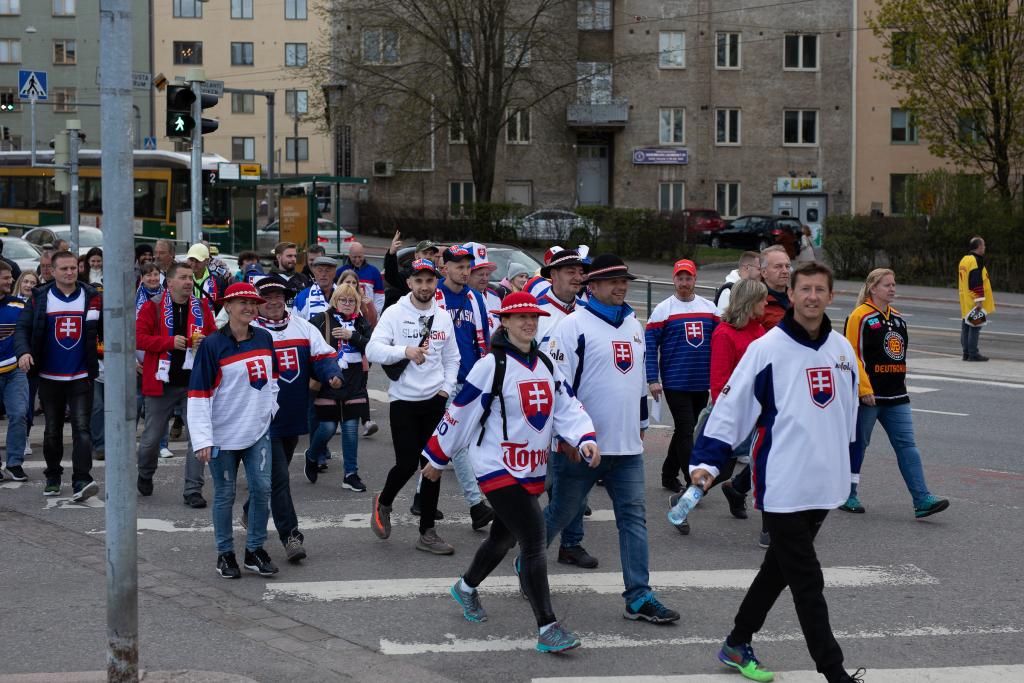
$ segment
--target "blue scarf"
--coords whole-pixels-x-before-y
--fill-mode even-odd
[[[136,313],[138,314],[145,302],[150,299],[163,293],[165,289],[162,285],[153,290],[148,289],[144,285],[140,285],[137,291],[136,300]]]
[[[620,306],[616,306],[606,305],[600,302],[596,298],[590,297],[585,305],[586,308],[616,327],[622,324],[625,318],[634,311],[628,304],[624,303]]]
[[[201,331],[203,327],[203,316],[201,304],[198,298],[190,295],[188,314],[186,324],[186,333],[187,343],[191,344],[192,337],[195,330]],[[162,325],[164,334],[174,337],[174,326],[173,303],[169,291],[165,290],[162,297],[160,316],[158,320],[158,325]],[[172,350],[159,360],[156,378],[165,383],[170,381],[169,372],[171,365]],[[187,349],[184,369],[192,369],[191,355]],[[194,348],[190,351],[194,354]]]

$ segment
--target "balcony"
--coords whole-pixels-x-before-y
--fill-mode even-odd
[[[616,100],[608,103],[572,103],[567,106],[567,124],[570,128],[589,129],[616,129],[623,128],[628,123],[629,113],[628,100]]]

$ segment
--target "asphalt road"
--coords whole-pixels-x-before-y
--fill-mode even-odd
[[[671,433],[667,425],[652,429],[647,440],[647,495],[651,566],[660,599],[685,614],[680,624],[659,627],[622,620],[617,540],[608,497],[598,488],[591,496],[594,518],[586,524],[585,546],[602,561],[598,570],[584,571],[550,561],[556,614],[583,635],[584,647],[566,656],[542,656],[530,650],[535,637],[531,610],[511,589],[511,556],[480,589],[491,618],[484,624],[468,624],[444,590],[464,570],[483,535],[469,528],[466,506],[450,474],[444,478],[441,507],[449,517],[438,530],[458,548],[454,557],[434,557],[414,550],[414,523],[407,515],[411,483],[396,502],[397,523],[391,539],[381,542],[366,528],[372,491],[380,486],[393,459],[386,405],[375,399],[372,410],[383,431],[360,443],[360,470],[371,491],[360,495],[341,488],[338,457],[314,487],[305,481],[296,462],[290,480],[311,557],[299,567],[286,564],[272,529],[266,546],[282,569],[274,579],[247,574],[238,582],[217,578],[210,510],[192,510],[181,505],[182,457],[161,461],[154,496],[138,502],[142,665],[151,669],[201,669],[245,674],[258,681],[411,680],[514,680],[653,676],[719,674],[715,653],[763,552],[756,547],[757,520],[733,520],[720,493],[713,492],[692,516],[693,534],[682,538],[665,520],[668,493],[658,486],[660,465]],[[867,455],[860,492],[868,514],[831,513],[817,542],[819,557],[827,572],[831,618],[850,667],[868,666],[868,681],[970,680],[974,682],[1024,680],[1024,591],[1020,524],[1024,471],[1019,449],[1024,386],[960,378],[911,381],[916,429],[931,489],[953,501],[948,512],[916,522],[891,449],[879,428]],[[36,426],[29,483],[0,482],[0,541],[4,546],[2,622],[7,644],[0,660],[0,674],[104,669],[104,512],[100,498],[85,506],[41,497],[41,427]],[[775,670],[813,672],[789,596],[783,594],[758,641],[758,654]],[[1003,670],[974,668],[935,679],[924,668],[1002,666]],[[782,676],[783,681],[820,680],[807,673]],[[682,681],[736,681],[731,677],[678,678]],[[381,399],[379,373],[373,373],[374,398]],[[915,669],[904,674],[874,674],[880,669]],[[98,464],[93,473],[102,483],[105,467]]]

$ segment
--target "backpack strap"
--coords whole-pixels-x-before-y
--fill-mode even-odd
[[[714,302],[717,307],[723,292],[732,288],[735,283],[729,282],[725,282],[715,293],[714,298]]]
[[[505,419],[505,406],[503,396],[503,386],[507,360],[505,350],[501,348],[493,348],[490,353],[495,357],[495,368],[491,387],[490,400],[485,406],[479,423],[481,427],[480,434],[476,445],[481,446],[493,402],[497,398],[501,407],[503,434],[504,438],[508,440],[507,427]]]
[[[547,354],[538,350],[537,354],[552,375],[552,379],[554,379],[554,369],[553,362]],[[560,389],[561,381],[554,381],[554,390],[556,394]]]

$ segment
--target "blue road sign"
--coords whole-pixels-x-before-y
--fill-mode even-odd
[[[143,150],[157,150],[157,141],[156,137],[148,137],[144,137],[143,146]]]
[[[23,100],[29,100],[34,99],[43,101],[48,99],[47,72],[43,71],[23,70],[19,70],[19,78],[18,82],[19,98]]]

